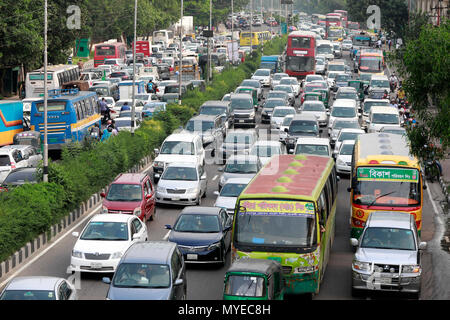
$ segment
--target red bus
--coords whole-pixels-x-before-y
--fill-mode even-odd
[[[103,64],[105,59],[110,59],[114,58],[123,60],[125,63],[126,55],[126,44],[118,42],[116,43],[106,43],[100,44],[95,46],[94,61],[94,67]]]
[[[348,21],[348,29],[353,30],[358,30],[360,29],[360,25],[359,22],[356,22]]]
[[[285,72],[290,76],[300,78],[300,79],[306,77],[306,75],[315,73],[315,61],[316,33],[305,31],[294,31],[289,34],[288,38],[286,58],[286,68]]]
[[[325,38],[328,38],[328,32],[330,27],[333,26],[342,26],[342,17],[340,13],[329,13],[327,14],[326,15],[326,21],[325,34],[326,32]]]
[[[149,41],[142,40],[140,41],[136,41],[136,53],[143,53],[145,57],[150,57],[151,53],[151,45]],[[132,47],[134,50],[134,44],[133,42]]]
[[[342,21],[343,27],[346,28],[348,27],[348,12],[345,10],[334,10],[334,13],[338,13],[341,14]]]

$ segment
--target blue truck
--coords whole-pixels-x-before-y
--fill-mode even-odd
[[[277,55],[272,55],[270,56],[262,56],[261,59],[260,67],[258,68],[265,69],[271,69],[273,74],[279,72],[281,66],[280,65],[279,56]]]

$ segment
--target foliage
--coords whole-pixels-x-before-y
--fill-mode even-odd
[[[297,10],[311,14],[326,14],[334,11],[335,10],[339,10],[345,9],[346,5],[349,0],[312,0],[308,1],[297,1],[294,5]]]

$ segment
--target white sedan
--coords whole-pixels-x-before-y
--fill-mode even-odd
[[[350,174],[351,170],[352,159],[353,149],[355,144],[355,140],[344,140],[341,144],[338,152],[336,158],[336,170],[338,174]]]
[[[67,270],[69,274],[74,271],[88,272],[107,273],[115,272],[117,266],[122,256],[129,247],[136,242],[148,240],[148,234],[146,225],[137,217],[133,215],[121,214],[96,214],[82,230],[81,235],[77,232],[71,234],[78,238],[72,251],[70,264]]]

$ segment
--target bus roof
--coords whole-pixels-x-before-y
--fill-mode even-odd
[[[316,33],[308,31],[303,31],[299,30],[301,31],[291,31],[293,32],[289,33],[289,37],[311,37],[315,38],[317,35]]]
[[[327,181],[323,178],[328,176],[327,172],[331,171],[334,165],[332,157],[298,154],[300,155],[283,155],[273,156],[270,161],[252,180],[241,194],[239,199],[265,198],[269,197],[274,198],[315,199],[318,195],[318,191],[322,185]]]
[[[48,97],[48,101],[55,100],[75,100],[88,96],[96,96],[97,94],[96,92],[92,91],[73,91],[73,90],[69,93],[64,93],[56,95],[51,94],[49,93]],[[37,100],[33,102],[33,104],[37,104],[45,102],[44,101],[43,97],[41,100]],[[60,90],[55,90],[58,91]]]
[[[57,65],[51,65],[47,67],[47,72],[51,73],[52,72],[57,72],[57,71],[70,69],[79,68],[78,65],[74,64],[75,65],[68,65],[61,64]],[[30,73],[34,73],[36,72],[43,73],[44,71],[44,67],[41,68],[33,71],[28,72]]]
[[[377,132],[379,133],[369,133],[358,136],[357,145],[355,152],[356,165],[375,164],[400,164],[399,162],[404,161],[403,165],[418,167],[419,166],[417,158],[410,154],[407,138],[401,135]]]

